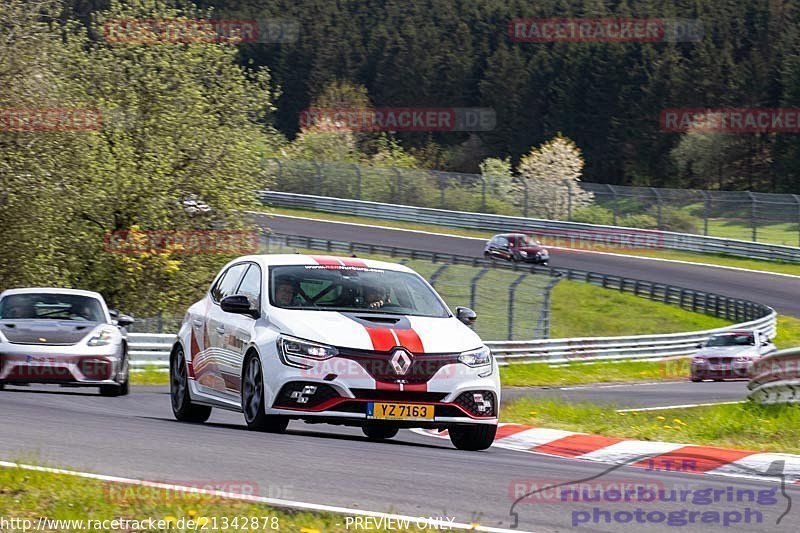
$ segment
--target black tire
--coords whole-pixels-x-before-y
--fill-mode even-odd
[[[205,422],[210,416],[212,411],[211,407],[193,404],[190,398],[186,363],[183,348],[179,346],[174,349],[170,359],[170,390],[171,402],[173,413],[176,419],[183,422],[200,423]]]
[[[700,378],[692,377],[691,380],[693,382],[700,382],[703,380]]]
[[[372,441],[380,441],[392,438],[397,435],[398,431],[397,427],[385,425],[366,425],[362,427],[362,431],[367,438]]]
[[[260,359],[257,354],[252,353],[244,360],[241,390],[241,404],[244,417],[249,430],[273,433],[283,433],[287,428],[289,421],[288,417],[283,416],[269,415],[265,414],[264,398],[263,371]]]
[[[101,396],[111,397],[124,396],[129,395],[129,371],[127,353],[123,355],[123,362],[122,381],[115,385],[104,385],[100,386],[100,392]]]
[[[4,382],[0,382],[0,390],[3,390],[5,388],[5,384]]]
[[[457,426],[449,429],[449,435],[452,443],[458,450],[475,451],[485,450],[490,447],[494,440],[497,429],[497,425],[491,425],[477,424],[472,426]]]

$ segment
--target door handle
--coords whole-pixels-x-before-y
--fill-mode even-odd
[[[202,327],[203,323],[201,320],[195,319],[193,322],[194,326],[198,327]]]
[[[225,330],[224,326],[218,326],[216,329],[217,333],[222,334],[224,334]]]

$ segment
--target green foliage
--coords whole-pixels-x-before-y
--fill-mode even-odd
[[[661,225],[659,229],[683,233],[698,233],[698,228],[701,224],[701,220],[682,209],[666,206],[662,206],[660,214]],[[653,220],[657,220],[658,214],[658,210],[656,206],[652,206],[648,213]],[[642,226],[632,226],[635,227],[644,227]],[[658,227],[655,224],[654,228]]]
[[[591,224],[606,225],[612,225],[614,220],[612,211],[604,207],[597,205],[590,205],[575,209],[572,214],[572,221]]]

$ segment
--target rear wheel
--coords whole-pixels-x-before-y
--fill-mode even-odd
[[[170,391],[172,407],[175,418],[180,421],[199,423],[205,422],[210,416],[212,411],[211,407],[193,404],[190,399],[188,381],[187,368],[183,349],[179,346],[174,351],[170,359]]]
[[[255,353],[251,353],[245,362],[242,381],[241,402],[246,424],[250,430],[277,433],[285,432],[289,421],[288,417],[265,414],[264,399],[263,372],[260,359]]]
[[[390,426],[380,425],[367,425],[362,427],[362,431],[369,440],[378,441],[389,439],[397,435],[398,431],[398,428]]]
[[[449,434],[452,444],[459,450],[477,451],[489,448],[494,441],[497,429],[497,425],[476,425],[472,426],[457,426],[449,429]]]

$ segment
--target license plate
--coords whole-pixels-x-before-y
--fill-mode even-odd
[[[434,420],[434,405],[428,405],[411,404],[395,403],[370,402],[367,405],[367,418],[389,420]]]

